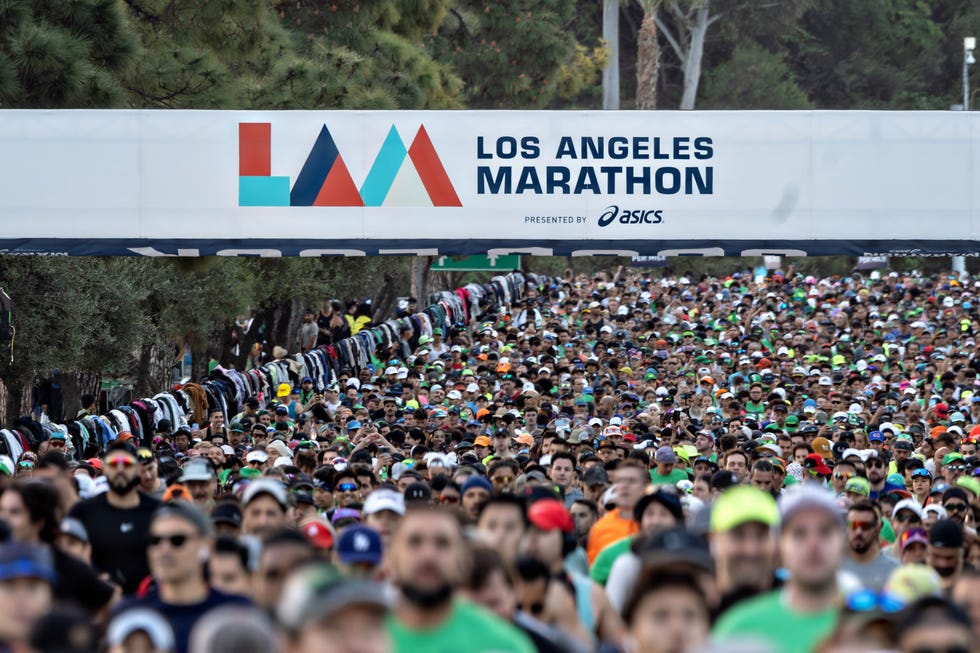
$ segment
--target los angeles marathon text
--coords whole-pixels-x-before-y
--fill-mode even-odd
[[[708,195],[713,194],[713,166],[705,165],[667,165],[547,165],[482,165],[477,167],[477,194],[505,195],[538,194],[578,194],[610,195],[618,193],[633,195]],[[557,161],[685,161],[709,161],[714,155],[711,137],[566,137],[561,137],[553,158]],[[481,136],[477,138],[477,158],[483,160],[509,160],[533,161],[541,157],[540,138],[532,136],[518,137],[504,136],[490,141]]]

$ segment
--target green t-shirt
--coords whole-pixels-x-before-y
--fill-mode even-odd
[[[620,555],[629,552],[636,535],[631,535],[616,541],[602,549],[596,558],[592,566],[589,574],[594,581],[604,586],[607,581],[613,565]]]
[[[807,653],[814,650],[835,628],[838,611],[837,606],[817,613],[797,613],[784,604],[781,590],[776,590],[746,601],[733,607],[720,618],[712,632],[712,639],[719,642],[726,642],[746,640],[760,640],[770,645],[774,653]]]
[[[655,468],[650,471],[651,483],[654,485],[674,485],[678,482],[684,480],[689,480],[688,474],[682,470],[676,468],[672,469],[670,473],[666,475],[662,475],[658,474],[656,468]]]
[[[515,627],[501,620],[489,612],[465,600],[456,599],[448,619],[439,627],[431,630],[419,631],[406,628],[393,617],[388,618],[386,626],[393,645],[391,653],[536,653],[534,646],[526,635]]]

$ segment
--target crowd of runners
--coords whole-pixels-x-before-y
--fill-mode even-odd
[[[7,454],[0,457],[0,641],[12,653],[274,653],[572,652],[683,653],[695,651],[973,653],[980,651],[980,465],[976,454],[980,437],[980,281],[889,273],[817,279],[794,273],[685,278],[620,268],[615,274],[554,278],[513,274],[437,296],[430,306],[409,305],[400,317],[376,326],[357,308],[330,301],[303,321],[303,351],[247,373],[216,366],[206,378],[100,416],[89,396],[64,424],[19,422],[2,432]]]

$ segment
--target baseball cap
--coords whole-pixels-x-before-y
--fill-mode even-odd
[[[334,544],[334,537],[333,532],[329,525],[324,521],[319,519],[313,519],[302,525],[301,531],[305,538],[317,549],[331,549]]]
[[[737,474],[729,470],[720,470],[712,474],[710,486],[713,490],[725,491],[740,484],[740,480]]]
[[[634,520],[639,524],[642,520],[642,515],[650,504],[655,503],[659,503],[672,514],[676,522],[683,523],[684,518],[682,505],[679,498],[674,494],[668,491],[659,490],[661,491],[654,490],[641,497],[634,507],[633,512]]]
[[[296,633],[309,623],[329,619],[353,607],[365,608],[382,615],[388,610],[382,586],[375,582],[345,577],[335,568],[326,564],[305,568],[303,573],[294,574],[287,580],[278,605],[277,614],[279,622],[287,632]]]
[[[907,564],[896,568],[889,577],[884,589],[884,594],[896,597],[908,604],[925,597],[934,597],[939,595],[942,590],[941,578],[933,568],[924,564]]]
[[[829,440],[823,437],[817,437],[812,442],[812,448],[815,454],[819,454],[822,458],[827,459],[833,458],[832,446]]]
[[[963,530],[958,522],[948,519],[940,519],[929,529],[929,544],[934,547],[945,548],[961,548],[963,545],[964,537]]]
[[[846,493],[852,493],[869,498],[871,490],[870,484],[865,478],[857,477],[852,477],[845,482],[844,491]]]
[[[638,552],[643,561],[644,565],[659,566],[665,566],[677,563],[687,563],[711,573],[714,569],[714,562],[709,550],[707,540],[702,536],[692,532],[682,527],[672,527],[657,532],[638,543]]]
[[[903,499],[896,504],[892,514],[893,517],[897,516],[900,511],[904,510],[908,510],[912,512],[920,518],[920,521],[923,517],[922,507],[913,499]]]
[[[782,495],[779,502],[780,517],[784,525],[797,514],[806,510],[820,510],[831,516],[843,527],[840,508],[831,493],[824,489],[808,485],[800,485],[796,490]]]
[[[403,496],[395,490],[383,489],[379,489],[372,492],[367,498],[364,503],[363,510],[363,515],[369,515],[385,511],[390,511],[403,516],[405,512],[405,501]]]
[[[288,499],[285,488],[281,482],[268,478],[261,478],[250,481],[246,487],[242,499],[242,506],[244,507],[248,505],[259,496],[264,494],[271,497],[285,510],[288,506]]]
[[[595,465],[587,470],[583,476],[583,482],[585,486],[608,485],[609,481],[608,473],[601,466]]]
[[[483,446],[488,447],[492,446],[492,442],[490,438],[486,436],[477,436],[473,442],[474,446]]]
[[[407,486],[404,493],[404,499],[406,503],[426,503],[430,501],[432,496],[431,490],[428,485],[422,482],[416,482]]]
[[[711,511],[710,532],[726,532],[746,523],[761,523],[769,527],[778,526],[780,518],[776,503],[772,496],[762,490],[749,486],[736,486],[722,493],[716,501]]]
[[[289,395],[292,389],[289,383],[282,383],[277,386],[276,396],[279,398],[285,397]]]
[[[211,513],[211,521],[215,524],[228,524],[238,528],[241,524],[242,518],[240,506],[238,504],[230,501],[225,501],[214,506]]]
[[[942,461],[942,465],[945,466],[950,464],[956,461],[964,461],[963,455],[957,452],[953,452],[945,455]]]
[[[656,463],[671,464],[676,463],[677,459],[676,453],[670,446],[661,446],[656,452],[655,457]]]
[[[163,651],[169,651],[174,650],[175,646],[173,630],[164,617],[154,610],[146,608],[134,608],[125,610],[112,619],[108,626],[106,634],[106,642],[111,646],[121,646],[130,635],[137,632],[145,633],[151,640],[154,650]]]
[[[820,476],[829,476],[833,471],[826,465],[824,457],[819,454],[815,453],[806,456],[803,462],[804,469],[813,471]]]
[[[382,558],[382,542],[380,534],[376,531],[364,525],[357,524],[351,526],[343,531],[337,540],[336,551],[338,558],[343,564],[370,564],[376,566],[381,564]]]
[[[183,468],[182,473],[178,480],[179,484],[191,481],[210,481],[215,478],[215,474],[208,460],[201,458],[196,458],[189,461]]]
[[[562,502],[556,499],[542,499],[532,504],[528,510],[528,521],[537,528],[546,531],[558,529],[564,533],[572,533],[575,529],[574,521],[571,515]]]
[[[50,552],[45,547],[31,546],[21,543],[13,542],[0,546],[0,583],[21,578],[35,578],[54,584],[56,577]]]
[[[66,535],[73,537],[78,540],[85,543],[89,543],[89,536],[86,528],[82,522],[75,518],[70,517],[62,519],[60,526],[60,533]]]
[[[253,450],[246,455],[246,462],[254,462],[265,463],[268,459],[268,455],[265,451],[261,450]]]
[[[901,537],[899,542],[902,552],[910,545],[917,542],[927,545],[929,544],[929,537],[927,532],[924,528],[914,527],[907,530]]]
[[[361,520],[361,512],[353,508],[337,508],[331,517],[331,523],[336,526],[341,521],[348,519],[359,521]]]

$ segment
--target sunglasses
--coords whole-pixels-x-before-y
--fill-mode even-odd
[[[931,478],[931,474],[925,469],[921,468],[913,471],[911,475],[914,478],[918,477]]]
[[[958,513],[961,512],[965,512],[968,508],[966,504],[958,503],[948,503],[943,506],[947,512],[954,512]]]
[[[900,514],[894,518],[895,520],[901,523],[909,522],[914,524],[921,523],[921,519],[917,515],[908,513]]]
[[[877,527],[877,522],[873,521],[864,521],[854,520],[849,522],[849,528],[854,531],[861,530],[870,531]]]
[[[871,468],[884,468],[884,465],[885,466],[883,462],[878,460],[874,460],[867,463],[867,466]]]
[[[880,594],[869,590],[863,590],[852,593],[848,596],[846,602],[846,608],[854,612],[862,612],[879,611],[887,613],[895,613],[901,611],[906,605],[905,601],[896,595],[885,592]]]
[[[33,469],[35,465],[34,461],[30,461],[24,460],[26,461],[20,461],[17,466],[23,469]]]
[[[461,498],[454,496],[446,496],[440,498],[440,504],[458,504]]]
[[[846,472],[834,472],[834,478],[841,479],[849,479],[854,477],[854,473]]]
[[[967,466],[963,465],[951,465],[947,467],[948,470],[957,471],[965,471],[968,469]]]
[[[132,458],[123,456],[109,458],[105,462],[105,466],[112,468],[129,468],[135,465],[136,461]]]
[[[148,539],[149,546],[156,547],[165,541],[173,548],[181,548],[192,536],[188,534],[160,535],[151,534]]]
[[[357,492],[357,485],[353,483],[341,483],[337,488],[338,491],[344,493],[353,492]]]

